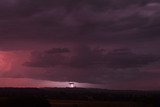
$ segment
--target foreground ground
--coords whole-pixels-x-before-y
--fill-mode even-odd
[[[154,107],[154,105],[152,104],[147,104],[140,102],[123,101],[80,101],[64,100],[49,100],[50,103],[52,107]]]
[[[41,89],[29,88],[1,88],[0,91],[0,107],[27,107],[159,107],[160,103],[160,92],[158,91],[118,91],[112,90],[92,89],[84,89],[76,88],[72,89],[68,88],[45,88]]]

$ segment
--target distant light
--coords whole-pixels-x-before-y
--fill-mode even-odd
[[[70,88],[74,88],[75,86],[74,82],[69,82],[69,86]]]

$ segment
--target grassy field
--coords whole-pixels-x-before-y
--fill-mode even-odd
[[[140,102],[124,101],[92,101],[76,100],[61,100],[51,99],[46,100],[50,103],[51,107],[156,107],[151,104],[147,104]],[[2,97],[0,99],[0,107],[3,107],[4,104],[9,102],[8,101],[7,99],[9,98]],[[6,107],[5,105],[4,107]]]
[[[149,104],[147,104],[139,102],[127,102],[111,101],[81,101],[65,100],[48,100],[52,106],[53,107],[153,107],[153,105]]]
[[[72,89],[68,88],[45,88],[41,89],[27,88],[1,88],[0,91],[0,107],[159,107],[160,103],[160,91],[130,91],[112,90],[92,89],[86,89],[76,88]]]
[[[153,105],[148,103],[148,104],[141,102],[125,101],[92,101],[76,100],[61,100],[51,99],[46,100],[48,101],[51,106],[52,107],[156,107]],[[2,97],[0,99],[0,107],[3,107],[4,104],[9,102],[8,101],[7,99],[9,98]],[[18,99],[17,102],[19,101]],[[5,105],[4,107],[6,107]]]

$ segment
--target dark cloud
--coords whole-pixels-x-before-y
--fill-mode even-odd
[[[71,51],[67,48],[53,48],[53,49],[46,51],[46,53],[50,54],[63,53],[67,53]]]
[[[123,69],[128,68],[137,68],[142,67],[146,65],[148,65],[159,60],[160,58],[159,56],[150,55],[146,54],[146,55],[141,54],[143,55],[139,54],[141,55],[132,52],[132,51],[125,49],[118,49],[116,50],[115,50],[111,52],[108,53],[105,57],[106,63],[107,61],[106,65],[111,68],[123,68],[121,69],[125,68]]]
[[[71,81],[84,82],[101,83],[105,83],[108,81],[123,81],[134,80],[135,78],[144,77],[145,72],[139,72],[141,67],[143,67],[151,64],[159,60],[159,56],[157,56],[146,54],[138,54],[134,53],[130,50],[126,49],[119,49],[108,52],[104,49],[97,48],[93,48],[93,49],[87,46],[79,46],[79,47],[75,49],[61,48],[55,48],[43,52],[39,52],[32,54],[30,61],[25,63],[25,66],[31,67],[35,67],[48,69],[48,68],[53,69],[55,70],[48,71],[44,77],[44,75],[38,76],[37,77],[42,79],[42,78],[54,80],[59,81]]]
[[[69,59],[65,56],[65,54],[70,52],[69,49],[65,48],[53,48],[53,49],[42,52],[32,52],[31,61],[32,62],[27,62],[24,64],[29,66],[36,67],[53,67],[57,65],[62,65],[66,63],[67,62],[65,61]]]
[[[154,0],[0,0],[0,50],[5,50],[10,51],[21,50],[33,51],[29,60],[25,62],[23,67],[24,71],[22,70],[24,74],[33,78],[61,81],[74,81],[98,83],[106,83],[109,81],[113,82],[122,81],[133,81],[139,78],[143,80],[144,79],[158,78],[160,75],[151,72],[147,73],[143,68],[154,66],[155,62],[158,63],[160,51],[159,52],[160,38],[160,1]],[[28,72],[26,69],[32,69]],[[53,47],[61,47],[59,48],[51,48]],[[27,59],[28,55],[23,59]],[[101,48],[94,48],[98,46]]]
[[[151,32],[155,32],[154,33],[151,38],[158,38],[159,32],[159,24],[154,22],[159,22],[159,17],[158,12],[159,14],[160,3],[156,1],[143,0],[137,1],[124,0],[120,1],[110,0],[79,0],[75,1],[71,0],[62,0],[61,2],[57,0],[44,0],[46,1],[40,0],[36,1],[26,0],[8,0],[0,3],[5,5],[0,10],[1,11],[0,22],[1,23],[0,28],[1,40],[9,41],[10,39],[14,40],[19,40],[40,41],[51,42],[60,41],[65,42],[63,41],[74,42],[104,42],[108,41],[107,43],[119,42],[124,43],[124,38],[130,41],[138,41],[136,40],[142,41],[147,38],[151,37]]]
[[[132,52],[131,50],[127,49],[117,49],[107,53],[105,53],[105,49],[91,49],[90,47],[84,46],[80,46],[80,47],[73,51],[69,51],[71,50],[67,48],[54,48],[50,50],[42,52],[32,54],[32,58],[30,62],[27,63],[32,66],[37,65],[37,67],[51,66],[53,65],[53,67],[56,65],[65,65],[75,67],[91,67],[99,65],[109,68],[119,69],[132,68],[137,68],[142,67],[151,63],[158,61],[160,57],[148,54],[139,54],[141,55]],[[71,54],[69,55],[65,55],[69,53]]]

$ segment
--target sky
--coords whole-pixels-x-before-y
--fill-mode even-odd
[[[24,83],[22,86],[30,87],[31,86],[39,87],[37,82],[42,83],[41,87],[46,86],[45,84],[53,82],[54,86],[59,86],[58,84],[54,84],[54,82],[61,84],[65,87],[67,86],[62,84],[70,81],[82,84],[93,84],[99,89],[99,85],[107,89],[133,89],[160,90],[160,19],[160,1],[156,0],[1,0],[0,5],[0,79],[5,82],[0,82],[0,87],[10,86],[12,87]],[[78,85],[82,87],[87,87],[87,85]],[[29,80],[29,84],[25,82]]]

